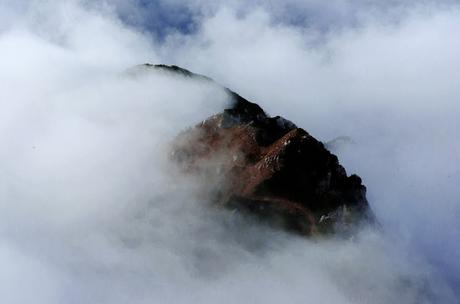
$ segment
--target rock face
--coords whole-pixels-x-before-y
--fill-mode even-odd
[[[364,221],[373,221],[373,216],[366,199],[366,189],[358,175],[347,176],[345,169],[339,163],[337,157],[329,152],[324,145],[304,130],[293,123],[279,116],[270,117],[257,105],[226,89],[233,102],[231,106],[220,113],[210,117],[194,127],[179,134],[173,144],[172,158],[181,166],[182,170],[198,176],[207,184],[213,201],[230,209],[253,216],[266,223],[305,235],[314,235],[348,229]],[[193,73],[175,66],[151,66],[189,77],[195,77]],[[209,81],[210,79],[197,75]]]

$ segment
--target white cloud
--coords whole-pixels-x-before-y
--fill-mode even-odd
[[[455,287],[459,279],[459,266],[456,260],[459,250],[455,240],[460,232],[460,228],[456,219],[460,213],[458,193],[456,187],[460,176],[458,167],[460,144],[456,138],[460,129],[457,117],[460,113],[458,98],[460,62],[458,56],[460,45],[455,37],[460,27],[459,17],[460,11],[453,6],[448,9],[434,5],[429,10],[426,6],[409,12],[397,23],[383,23],[369,15],[360,28],[345,28],[317,38],[318,33],[314,29],[275,25],[270,22],[269,13],[259,9],[241,19],[229,10],[222,10],[203,24],[202,30],[192,37],[186,37],[186,48],[170,47],[178,52],[174,58],[178,62],[215,78],[253,100],[273,114],[282,114],[325,141],[341,135],[350,136],[356,143],[341,151],[336,151],[349,171],[362,175],[368,188],[371,204],[388,232],[411,243],[411,250],[419,252],[442,269]]]
[[[9,2],[2,11],[0,39],[0,106],[0,237],[0,263],[8,269],[0,278],[2,300],[9,303],[127,303],[252,302],[393,303],[455,303],[452,287],[459,282],[458,247],[458,193],[460,144],[456,138],[460,129],[456,89],[459,85],[459,11],[430,4],[422,9],[411,8],[395,23],[379,21],[366,10],[360,27],[346,26],[325,32],[298,24],[273,22],[280,4],[249,6],[242,15],[239,1],[228,5],[216,4],[209,14],[201,15],[199,31],[188,35],[173,34],[162,45],[118,20],[109,6],[88,7],[73,1],[56,4],[50,1],[19,4],[29,9],[23,14]],[[222,89],[202,82],[189,82],[162,74],[134,79],[120,75],[126,68],[145,61],[175,63],[212,77],[258,103],[272,114],[282,114],[324,141],[342,135],[350,136],[355,143],[336,151],[346,168],[363,176],[372,206],[383,225],[383,232],[363,231],[354,241],[308,241],[269,231],[226,213],[204,208],[196,195],[196,185],[187,178],[174,174],[167,161],[167,144],[179,131],[222,109],[227,101]],[[359,6],[337,0],[336,12],[342,13]],[[311,1],[295,4],[316,12],[321,5]],[[201,8],[207,2],[188,3]],[[21,292],[26,285],[30,293]]]

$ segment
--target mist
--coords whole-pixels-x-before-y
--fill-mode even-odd
[[[185,303],[197,302],[294,303],[458,303],[460,278],[459,218],[460,144],[458,140],[459,120],[460,54],[460,9],[453,1],[395,1],[385,5],[364,1],[336,1],[328,8],[316,1],[243,2],[173,1],[153,1],[144,7],[134,2],[36,1],[0,2],[0,147],[0,300],[5,303]],[[350,174],[359,173],[368,189],[368,199],[382,229],[364,228],[352,239],[309,240],[281,232],[226,211],[210,208],[195,177],[182,175],[169,160],[169,144],[179,132],[224,109],[230,101],[220,85],[159,72],[130,73],[132,67],[145,62],[175,64],[207,76],[263,107],[269,114],[287,117],[324,143],[344,135],[351,140],[330,147]]]

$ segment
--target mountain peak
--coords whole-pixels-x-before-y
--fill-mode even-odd
[[[314,235],[332,232],[347,231],[363,222],[372,222],[374,218],[366,198],[366,188],[358,175],[348,176],[345,169],[340,165],[337,156],[328,151],[324,144],[317,140],[306,131],[288,120],[279,116],[271,117],[257,104],[249,101],[228,88],[224,88],[232,99],[230,106],[177,136],[172,145],[173,160],[188,174],[196,174],[208,188],[211,200],[218,205],[249,216],[255,216],[265,223],[304,235]],[[156,65],[146,64],[144,68],[164,71],[190,78],[197,78],[213,81],[209,78],[176,66]]]

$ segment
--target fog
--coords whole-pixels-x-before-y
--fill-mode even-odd
[[[460,10],[453,1],[393,1],[383,5],[370,1],[335,1],[327,8],[318,1],[254,2],[154,1],[142,7],[138,2],[6,1],[0,3],[0,162],[0,295],[2,303],[237,303],[281,303],[458,303],[460,279],[459,216],[460,147],[459,133],[460,41]],[[309,240],[276,231],[229,212],[210,207],[195,178],[181,175],[170,162],[168,145],[179,132],[222,110],[230,100],[218,84],[184,78],[159,71],[134,74],[126,71],[143,62],[175,64],[210,77],[262,106],[269,114],[285,116],[325,143],[343,135],[352,139],[331,147],[349,173],[359,173],[368,189],[368,200],[382,227],[378,231],[366,226],[352,239]]]

